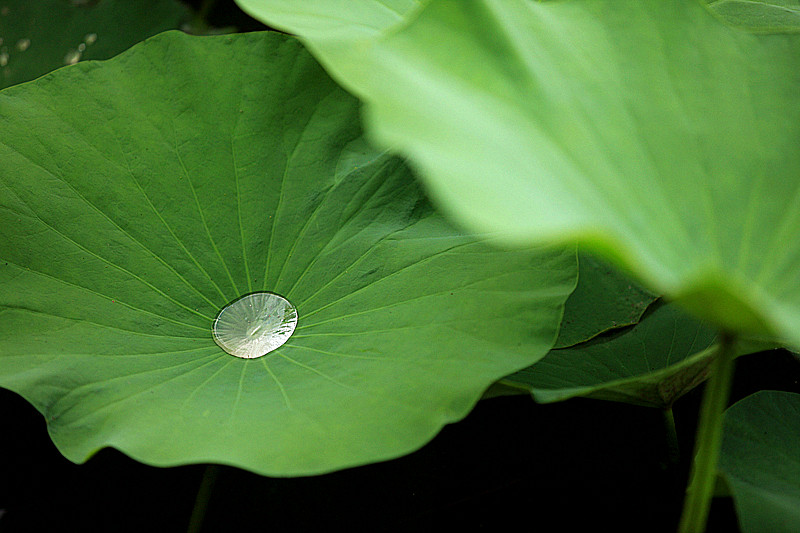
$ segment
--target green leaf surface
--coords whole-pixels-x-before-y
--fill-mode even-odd
[[[395,26],[367,46],[354,47],[369,75],[347,81],[366,102],[366,121],[375,139],[411,158],[439,206],[467,227],[489,232],[512,244],[576,240],[624,265],[654,291],[678,302],[717,327],[746,334],[776,337],[800,347],[800,277],[795,274],[800,258],[800,149],[800,35],[754,35],[731,28],[695,0],[647,0],[535,2],[519,0],[430,1],[401,28]]]
[[[792,32],[800,32],[800,0],[718,0],[709,2],[709,8],[725,21],[733,26],[752,32],[763,33]]]
[[[338,81],[358,94],[361,81],[370,77],[375,69],[365,61],[369,48],[413,17],[425,2],[418,0],[315,0],[312,5],[304,0],[236,0],[243,10],[273,26],[298,35]],[[603,331],[636,323],[643,312],[655,297],[617,269],[587,252],[581,256],[578,286],[568,300],[556,347],[564,347],[583,342]]]
[[[719,468],[732,494],[743,533],[788,533],[800,530],[800,426],[800,394],[775,391],[760,391],[736,403],[725,412],[724,433]]]
[[[175,0],[104,0],[97,2],[78,2],[70,0],[3,0],[0,6],[0,89],[36,78],[52,70],[80,60],[107,59],[123,51],[139,41],[163,31],[178,28],[188,15],[186,6]]]
[[[266,23],[270,26],[297,35],[325,67],[330,75],[346,88],[358,94],[358,87],[362,81],[375,74],[374,65],[365,59],[371,47],[392,30],[401,26],[419,10],[426,0],[311,0],[235,0],[240,8],[253,17]]]
[[[564,348],[586,341],[599,334],[614,329],[636,324],[644,312],[656,297],[622,272],[592,254],[583,252],[579,254],[579,277],[577,286],[567,301],[558,337],[554,348]]]
[[[423,446],[444,424],[463,418],[490,383],[541,358],[554,343],[564,303],[576,284],[575,250],[544,248],[501,251],[457,230],[433,211],[406,166],[398,159],[368,147],[358,126],[358,102],[340,89],[294,39],[270,33],[217,37],[192,37],[172,32],[152,38],[108,62],[83,62],[0,92],[0,265],[0,384],[23,395],[45,415],[53,441],[68,458],[79,463],[104,446],[113,446],[143,462],[163,466],[195,462],[225,463],[272,475],[312,474],[395,457]],[[285,296],[298,309],[299,323],[289,342],[265,357],[246,361],[226,354],[211,340],[212,321],[222,306],[244,294],[265,289]]]
[[[652,306],[638,324],[623,331],[613,333],[570,348],[553,350],[541,361],[504,379],[502,383],[530,390],[535,400],[544,403],[559,401],[578,396],[583,396],[662,408],[670,407],[676,399],[706,379],[714,351],[711,347],[715,334],[711,329],[688,316],[674,305],[657,303]]]

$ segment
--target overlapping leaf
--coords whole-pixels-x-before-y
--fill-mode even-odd
[[[373,46],[394,30],[402,27],[425,3],[417,0],[319,0],[310,5],[298,0],[238,0],[239,5],[253,16],[299,36],[328,69],[335,79],[356,94],[361,94],[361,87],[377,70],[367,59]],[[584,254],[580,262],[579,283],[567,303],[556,347],[564,347],[585,341],[603,331],[636,323],[644,310],[656,298],[632,280],[592,254]]]
[[[586,341],[599,334],[614,329],[632,325],[638,323],[643,313],[656,297],[630,278],[604,261],[591,254],[579,253],[579,277],[577,286],[567,301],[555,348],[564,348]]]
[[[297,35],[324,66],[332,77],[347,89],[359,94],[359,87],[363,81],[378,73],[368,57],[371,47],[393,29],[400,27],[422,7],[426,0],[315,0],[311,2],[304,0],[235,0],[241,9],[255,18],[266,22],[271,26]]]
[[[529,390],[538,402],[554,402],[577,396],[586,396],[660,408],[670,407],[675,400],[701,382],[707,377],[714,350],[711,346],[715,336],[712,330],[683,313],[673,305],[655,304],[637,326],[569,348],[553,350],[541,361],[504,379],[503,383]]]
[[[553,345],[564,302],[576,283],[575,252],[550,249],[498,251],[454,229],[431,209],[403,162],[370,148],[361,137],[357,102],[336,86],[295,40],[268,33],[199,38],[173,32],[158,36],[105,63],[85,62],[0,92],[0,286],[0,384],[23,395],[45,415],[54,442],[71,460],[82,461],[103,446],[114,446],[142,461],[160,466],[202,461],[226,463],[273,475],[310,474],[394,457],[420,447],[445,424],[463,417],[490,382],[536,361]],[[228,356],[211,340],[211,321],[220,308],[241,294],[264,289],[284,295],[298,308],[299,325],[285,346],[265,357],[248,361]]]
[[[736,403],[726,411],[720,468],[733,496],[742,531],[746,533],[789,533],[800,529],[800,418],[800,394],[774,391],[761,391]]]
[[[159,32],[177,28],[187,17],[187,8],[176,0],[104,0],[100,2],[77,2],[69,0],[4,0],[0,5],[0,88],[31,80],[59,67],[81,60],[106,59]]]
[[[651,288],[676,300],[723,329],[776,336],[800,347],[800,277],[795,275],[800,256],[800,90],[800,35],[753,35],[727,26],[695,0],[648,0],[533,2],[522,0],[467,0],[460,2],[432,0],[401,24],[389,27],[367,45],[354,46],[367,75],[348,78],[347,85],[367,102],[367,122],[377,140],[410,156],[437,202],[466,226],[493,231],[512,244],[575,239],[607,254],[637,274]]]

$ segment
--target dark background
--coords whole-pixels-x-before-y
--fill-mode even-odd
[[[450,528],[497,531],[515,526],[518,519],[528,531],[564,531],[593,530],[674,532],[686,479],[702,387],[676,402],[674,411],[683,457],[678,469],[667,468],[663,425],[658,410],[595,400],[575,399],[556,404],[536,405],[527,395],[483,400],[465,420],[447,427],[423,449],[399,459],[315,477],[282,479],[263,477],[229,467],[219,469],[207,509],[202,531],[300,531],[333,527],[358,531],[429,531]],[[0,410],[3,424],[0,440],[0,526],[1,532],[76,531],[186,531],[205,469],[203,464],[160,469],[142,465],[111,449],[103,450],[83,465],[74,465],[61,456],[49,439],[43,417],[18,395],[0,389]],[[732,402],[761,389],[800,391],[800,362],[786,351],[771,351],[739,358]],[[708,532],[738,532],[731,499],[718,497],[712,510]]]
[[[233,0],[178,0],[191,7],[196,13],[200,13],[208,24],[213,27],[220,28],[235,28],[236,31],[241,32],[257,31],[268,30],[277,31],[252,18],[248,15],[239,9]]]

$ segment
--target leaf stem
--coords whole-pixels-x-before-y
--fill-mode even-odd
[[[735,336],[724,331],[720,336],[720,343],[717,355],[712,365],[710,378],[705,388],[702,401],[693,467],[684,503],[679,529],[679,533],[701,533],[705,530],[716,480],[718,459],[721,445],[723,414],[728,402],[732,380],[735,360]]]
[[[199,8],[195,12],[191,22],[191,28],[190,33],[201,35],[206,33],[211,27],[208,21],[208,17],[216,2],[216,0],[203,0]]]
[[[672,407],[668,407],[661,410],[662,414],[666,436],[667,455],[669,467],[670,469],[674,469],[678,464],[680,460],[680,450]]]
[[[187,530],[187,533],[199,533],[201,530],[213,487],[221,467],[213,464],[207,466],[203,474],[197,494]]]

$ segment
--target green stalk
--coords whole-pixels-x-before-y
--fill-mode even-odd
[[[196,12],[191,23],[192,33],[199,34],[203,34],[211,27],[207,20],[210,13],[216,2],[216,0],[203,0],[202,4]]]
[[[667,450],[668,464],[670,469],[674,469],[679,464],[680,458],[680,452],[672,407],[668,407],[663,409],[662,408],[662,413],[666,436],[667,444]]]
[[[204,519],[214,484],[221,468],[219,465],[208,465],[205,470],[198,490],[187,530],[187,533],[199,533],[202,528]]]
[[[711,369],[711,374],[705,388],[701,407],[694,461],[679,528],[679,533],[701,533],[705,530],[717,474],[717,465],[721,447],[723,414],[728,402],[732,379],[735,359],[734,336],[728,333],[722,333],[720,337],[720,345]]]
[[[201,5],[197,12],[197,17],[205,23],[206,23],[208,16],[217,0],[203,0]]]

